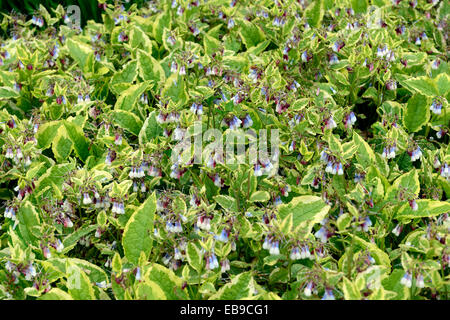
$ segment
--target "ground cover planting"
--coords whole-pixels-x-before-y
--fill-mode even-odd
[[[450,187],[448,26],[450,7],[448,1],[364,0],[254,0],[163,0],[135,3],[95,1],[101,21],[88,20],[81,25],[82,10],[76,6],[40,6],[31,14],[5,11],[0,18],[0,299],[118,299],[174,299],[393,300],[448,300],[449,282]]]

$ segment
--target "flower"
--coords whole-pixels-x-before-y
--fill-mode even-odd
[[[322,243],[326,243],[329,237],[329,235],[328,230],[324,227],[323,226],[314,234],[316,238],[318,238]]]
[[[64,248],[64,246],[61,240],[59,239],[56,240],[55,249],[58,251],[56,252],[61,252]]]
[[[196,115],[202,115],[203,113],[203,108],[202,104],[193,103],[191,106],[190,111]]]
[[[242,121],[242,126],[244,129],[247,128],[251,127],[253,125],[253,121],[249,114],[248,113]]]
[[[5,157],[10,159],[14,158],[14,156],[13,151],[11,147],[8,147],[6,151]]]
[[[176,43],[176,38],[174,36],[170,35],[167,39],[167,42],[172,46],[174,46]]]
[[[366,216],[363,221],[363,223],[356,229],[362,230],[366,232],[368,232],[370,226],[372,226],[372,223],[369,217],[367,216]]]
[[[394,80],[390,80],[386,82],[386,86],[387,90],[396,90],[397,88],[397,82]]]
[[[43,254],[46,259],[47,259],[51,258],[51,254],[49,249],[46,245],[43,249]]]
[[[290,259],[292,260],[296,260],[301,259],[300,250],[298,247],[293,247],[291,250],[290,255]]]
[[[211,218],[207,216],[203,215],[199,217],[197,221],[197,226],[201,229],[206,230],[204,231],[209,231],[211,228]]]
[[[183,256],[182,255],[180,250],[178,249],[180,248],[175,248],[174,251],[174,259],[179,260],[181,260]]]
[[[234,27],[235,23],[233,19],[231,17],[228,21],[228,22],[227,26],[229,30],[230,29]]]
[[[329,64],[332,65],[339,63],[339,60],[336,54],[331,54],[329,58]]]
[[[25,274],[25,279],[29,281],[33,278],[36,277],[37,273],[35,268],[34,267],[32,263],[30,263],[27,267],[24,272]]]
[[[219,236],[216,235],[215,238],[217,240],[224,243],[228,242],[228,239],[230,234],[230,230],[223,228]]]
[[[116,134],[115,137],[115,144],[118,145],[122,145],[122,136],[120,134]]]
[[[418,206],[416,200],[414,199],[410,200],[409,199],[409,204],[412,210],[412,211],[416,211],[418,210]]]
[[[118,42],[124,42],[128,41],[128,37],[124,31],[122,31],[118,36]]]
[[[277,240],[273,241],[272,241],[269,249],[269,253],[272,255],[279,255],[280,253],[279,245],[279,241]]]
[[[73,227],[73,223],[69,217],[65,217],[64,221],[63,223],[64,227],[69,228]]]
[[[417,147],[417,148],[413,150],[413,151],[409,153],[411,158],[412,163],[413,162],[417,160],[421,160],[420,159],[422,155],[422,153],[420,147]]]
[[[310,58],[309,57],[307,51],[304,51],[301,56],[302,61],[306,63],[307,62],[308,62]]]
[[[166,265],[168,265],[169,264],[172,257],[167,253],[166,252],[162,259],[163,263]]]
[[[274,200],[274,205],[277,206],[282,204],[282,201],[280,196],[277,196]]]
[[[408,270],[404,275],[400,281],[401,284],[409,288],[411,288],[412,284],[412,276],[410,272]]]
[[[84,193],[83,196],[83,203],[84,205],[88,205],[92,203],[92,199],[90,197],[88,193]]]
[[[215,269],[219,267],[219,264],[217,258],[214,253],[212,253],[208,256],[205,256],[206,260],[206,268],[207,270],[211,270]]]
[[[311,254],[310,251],[309,246],[305,244],[301,247],[301,251],[300,255],[301,259],[306,259],[311,258]]]
[[[392,229],[392,233],[398,237],[400,234],[403,228],[401,224],[397,224],[393,230]]]
[[[312,293],[312,290],[314,286],[314,283],[311,281],[309,281],[306,285],[304,291],[305,296],[310,297]]]
[[[336,128],[337,126],[337,125],[332,116],[331,116],[324,121],[325,123],[325,128],[330,129]]]
[[[321,300],[335,300],[335,297],[332,290],[333,289],[327,288],[326,287],[324,295]]]
[[[382,154],[383,159],[384,158],[391,159],[395,158],[397,149],[395,145],[390,146],[384,147]]]
[[[213,179],[215,185],[220,188],[223,187],[223,181],[220,177],[219,174],[216,174]]]
[[[430,110],[435,114],[440,115],[442,112],[442,103],[439,102],[435,100],[432,103],[431,107],[430,105]]]
[[[225,259],[220,262],[221,270],[221,272],[224,273],[229,270],[230,270],[230,261],[227,259]]]
[[[425,286],[424,279],[423,275],[419,273],[418,275],[417,273],[416,280],[416,286],[419,288],[424,288]]]
[[[260,163],[259,165],[258,163],[254,165],[254,173],[255,177],[261,176],[263,175],[263,171],[260,165]]]
[[[431,65],[432,69],[436,70],[437,68],[438,70],[441,61],[437,58],[434,60],[433,61]]]
[[[357,119],[353,111],[352,110],[344,119],[344,125],[346,128],[350,128],[356,123]]]

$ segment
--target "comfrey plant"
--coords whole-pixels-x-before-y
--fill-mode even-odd
[[[0,45],[0,214],[0,299],[303,299],[326,300],[395,299],[448,299],[449,275],[450,180],[449,115],[450,84],[447,50],[448,1],[295,1],[271,2],[230,1],[224,5],[205,1],[151,1],[142,6],[98,3],[104,21],[80,26],[77,7],[49,9],[42,6],[31,16],[4,13]]]

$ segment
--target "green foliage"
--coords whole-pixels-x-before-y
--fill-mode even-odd
[[[60,3],[24,1],[21,9],[34,17],[9,12],[16,4],[1,2],[0,93],[0,245],[0,299],[75,300],[112,299],[313,299],[378,300],[401,299],[448,299],[449,279],[450,147],[449,73],[445,29],[450,6],[444,1],[338,1],[248,2],[201,1],[197,3],[159,1],[131,3],[80,1],[82,28],[71,27],[64,20],[69,0]]]

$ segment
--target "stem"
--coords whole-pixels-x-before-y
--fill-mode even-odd
[[[197,300],[201,300],[200,288],[201,284],[201,274],[203,269],[203,265],[202,263],[200,270],[198,272],[198,281],[197,296]]]
[[[231,180],[232,182],[231,175],[231,171],[229,171],[230,188],[232,188],[234,193],[235,198],[236,198],[237,206],[237,210],[239,213],[240,209],[240,202],[239,195],[236,190],[232,185]]]
[[[444,262],[443,264],[441,259],[441,273],[442,279],[444,283],[445,293],[445,300],[448,300],[448,294],[447,285],[445,283],[445,277],[444,266]],[[443,251],[444,253],[446,248],[446,246]]]
[[[210,119],[211,111],[212,107],[211,106],[207,109],[209,109],[208,112],[208,122],[207,120],[208,126],[207,127],[209,130],[210,126]]]
[[[248,200],[250,196],[250,188],[251,170],[250,168],[248,176],[247,191],[247,201],[246,205],[247,203],[246,209],[248,209],[249,203],[248,205]]]
[[[412,281],[411,290],[410,288],[411,300],[415,299],[414,298],[415,292],[415,281]]]
[[[349,279],[351,276],[352,265],[353,259],[354,244],[355,244],[354,238],[352,235],[351,245],[349,250],[349,254],[347,260],[348,266],[347,275]]]
[[[288,276],[289,282],[288,286],[291,291],[292,288],[291,286],[292,282],[291,267],[292,267],[293,261],[289,259],[288,268]]]

